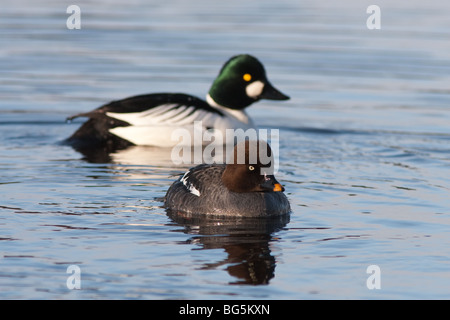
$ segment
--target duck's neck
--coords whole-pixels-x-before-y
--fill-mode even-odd
[[[250,120],[251,121],[249,117],[244,110],[237,110],[228,108],[223,106],[219,104],[211,97],[209,93],[208,93],[206,97],[206,100],[208,104],[214,108],[215,108],[236,119],[241,122],[245,123],[246,124],[250,124]]]

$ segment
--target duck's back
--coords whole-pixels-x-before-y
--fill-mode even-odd
[[[209,165],[203,164],[189,170],[185,174],[172,184],[165,197],[165,207],[171,210],[192,214],[246,217],[264,217],[282,215],[290,212],[290,207],[289,202],[283,192],[251,192],[241,193],[229,191],[224,185],[222,181],[222,175],[225,169],[225,165]]]
[[[179,93],[157,93],[130,97],[122,100],[113,101],[90,112],[78,114],[67,119],[72,120],[78,117],[85,117],[90,118],[65,142],[75,147],[97,147],[101,145],[110,146],[112,150],[125,148],[132,145],[150,145],[166,147],[175,145],[176,141],[171,140],[173,130],[187,125],[191,125],[194,121],[203,120],[203,125],[213,127],[216,120],[225,117],[222,112],[210,106],[206,101],[190,95]]]

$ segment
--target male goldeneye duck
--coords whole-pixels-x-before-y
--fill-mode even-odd
[[[253,103],[261,99],[280,100],[286,100],[290,98],[274,88],[267,79],[264,67],[255,57],[246,54],[234,56],[225,63],[211,87],[205,101],[193,96],[181,93],[159,93],[134,96],[121,100],[113,101],[90,112],[78,114],[67,119],[71,120],[78,117],[85,117],[89,118],[66,142],[78,148],[84,148],[104,146],[112,150],[123,149],[132,145],[145,145],[171,147],[179,143],[176,139],[172,140],[172,134],[176,129],[185,128],[191,132],[195,129],[194,122],[201,121],[201,130],[220,130],[225,135],[225,129],[245,129],[254,128],[253,122],[246,113],[244,109]]]
[[[165,206],[171,212],[177,212],[181,214],[238,217],[267,217],[280,216],[290,212],[290,205],[283,188],[273,174],[273,159],[272,152],[268,144],[262,141],[245,141],[235,146],[233,156],[227,164],[202,164],[190,169],[170,186],[164,198]],[[265,151],[270,161],[263,161],[261,156]],[[245,150],[245,161],[240,155],[243,149]],[[260,153],[261,147],[263,151]]]

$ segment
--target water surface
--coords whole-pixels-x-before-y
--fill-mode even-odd
[[[382,13],[381,30],[366,29],[368,1],[291,1],[219,2],[77,1],[82,13],[81,30],[66,29],[66,6],[57,1],[14,1],[3,7],[0,19],[0,245],[0,299],[436,299],[450,298],[449,218],[450,210],[450,47],[450,5],[443,1],[396,3],[377,1]],[[272,83],[292,98],[286,102],[261,101],[247,110],[261,128],[280,129],[280,169],[277,177],[284,185],[293,210],[289,219],[274,221],[198,221],[167,215],[160,200],[172,182],[189,165],[173,166],[170,161],[170,150],[138,146],[113,154],[87,157],[60,143],[81,125],[83,118],[66,124],[65,117],[88,111],[112,100],[138,94],[163,91],[184,92],[204,97],[224,61],[238,53],[252,53],[264,63]],[[381,289],[368,290],[366,269],[370,264],[381,267]],[[81,269],[81,290],[69,290],[67,268],[73,264]]]

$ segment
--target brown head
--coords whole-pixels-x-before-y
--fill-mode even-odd
[[[273,175],[273,157],[271,148],[265,141],[249,141],[247,140],[236,145],[232,156],[228,162],[222,176],[222,180],[224,184],[230,191],[237,192],[281,192],[285,190]]]

